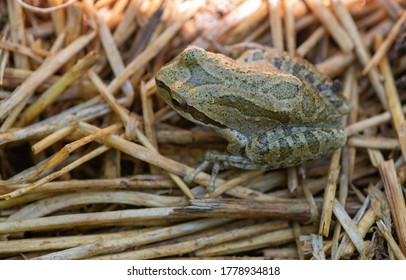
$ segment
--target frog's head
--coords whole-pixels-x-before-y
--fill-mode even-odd
[[[155,79],[158,93],[168,105],[185,118],[193,122],[203,125],[213,125],[217,127],[222,126],[220,124],[210,118],[205,114],[195,108],[194,104],[200,100],[198,87],[207,83],[207,79],[211,77],[207,77],[206,73],[196,73],[196,69],[200,68],[198,61],[202,61],[206,60],[207,52],[200,48],[193,46],[189,46],[172,62],[161,68],[156,74]]]
[[[187,104],[182,96],[183,95],[188,93],[184,91],[185,83],[188,79],[188,75],[187,66],[185,69],[184,56],[183,52],[181,55],[174,59],[174,61],[162,67],[156,74],[155,78],[157,89],[159,94],[167,104],[177,111],[182,111],[187,109]]]

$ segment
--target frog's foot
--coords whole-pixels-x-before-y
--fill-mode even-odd
[[[186,175],[183,179],[186,183],[190,184],[199,173],[205,171],[211,162],[207,160],[205,160],[191,173]],[[221,168],[219,163],[218,162],[214,162],[213,164],[211,176],[209,184],[207,191],[211,193],[214,189],[215,181],[218,174]]]
[[[234,167],[242,169],[257,169],[261,166],[250,161],[246,158],[242,156],[223,153],[218,152],[214,151],[207,151],[205,155],[205,159],[192,173],[188,174],[183,178],[186,183],[191,183],[197,175],[201,172],[205,171],[210,164],[213,163],[212,171],[210,180],[209,185],[207,189],[208,192],[212,192],[214,190],[215,182],[217,176],[220,170]]]

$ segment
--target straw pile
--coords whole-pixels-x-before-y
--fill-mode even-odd
[[[0,204],[0,257],[7,259],[142,259],[165,258],[354,259],[406,259],[406,211],[403,185],[406,179],[405,158],[406,154],[404,106],[406,83],[404,74],[406,67],[404,27],[406,0],[347,0],[191,1],[127,0],[37,1],[37,7],[21,7],[21,0],[0,1],[0,155],[1,159]],[[253,40],[306,58],[331,77],[339,80],[352,109],[343,125],[348,136],[347,145],[332,154],[299,167],[265,172],[261,170],[245,171],[232,169],[221,172],[214,192],[205,192],[211,176],[201,172],[189,186],[180,179],[194,170],[207,150],[224,150],[226,142],[211,131],[190,123],[169,108],[156,93],[154,73],[190,44],[216,51],[212,43],[223,46]]]

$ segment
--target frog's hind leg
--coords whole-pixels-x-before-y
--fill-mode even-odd
[[[347,114],[349,111],[349,107],[344,97],[342,96],[340,82],[337,80],[333,81],[326,75],[317,70],[315,66],[306,60],[298,56],[291,56],[286,52],[270,48],[268,48],[263,55],[263,59],[274,66],[277,69],[283,72],[291,74],[315,88],[327,102],[331,103],[341,114]]]
[[[269,169],[274,169],[288,167],[297,165],[305,161],[315,159],[327,154],[344,145],[346,141],[346,135],[342,130],[333,128],[296,127],[292,128],[280,128],[275,131],[271,131],[253,138],[250,143],[246,146],[245,152],[247,157],[255,163],[265,166]]]

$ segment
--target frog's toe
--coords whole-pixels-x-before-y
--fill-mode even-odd
[[[209,161],[205,160],[192,172],[188,174],[183,177],[183,180],[188,184],[192,183],[195,178],[199,173],[204,171],[208,166],[210,163]]]
[[[207,160],[205,160],[192,172],[188,174],[183,177],[183,180],[188,184],[192,183],[196,176],[201,172],[205,171],[211,162]],[[217,162],[214,162],[210,179],[207,189],[208,192],[212,192],[214,189],[215,185],[215,181],[219,172],[221,169],[221,164]]]
[[[213,164],[211,176],[208,188],[207,187],[207,192],[213,192],[215,187],[215,181],[219,172],[221,168],[221,165],[217,162],[216,162]]]
[[[196,176],[198,174],[194,174],[194,172],[192,173],[190,173],[186,175],[183,177],[183,181],[188,184],[191,184]]]

